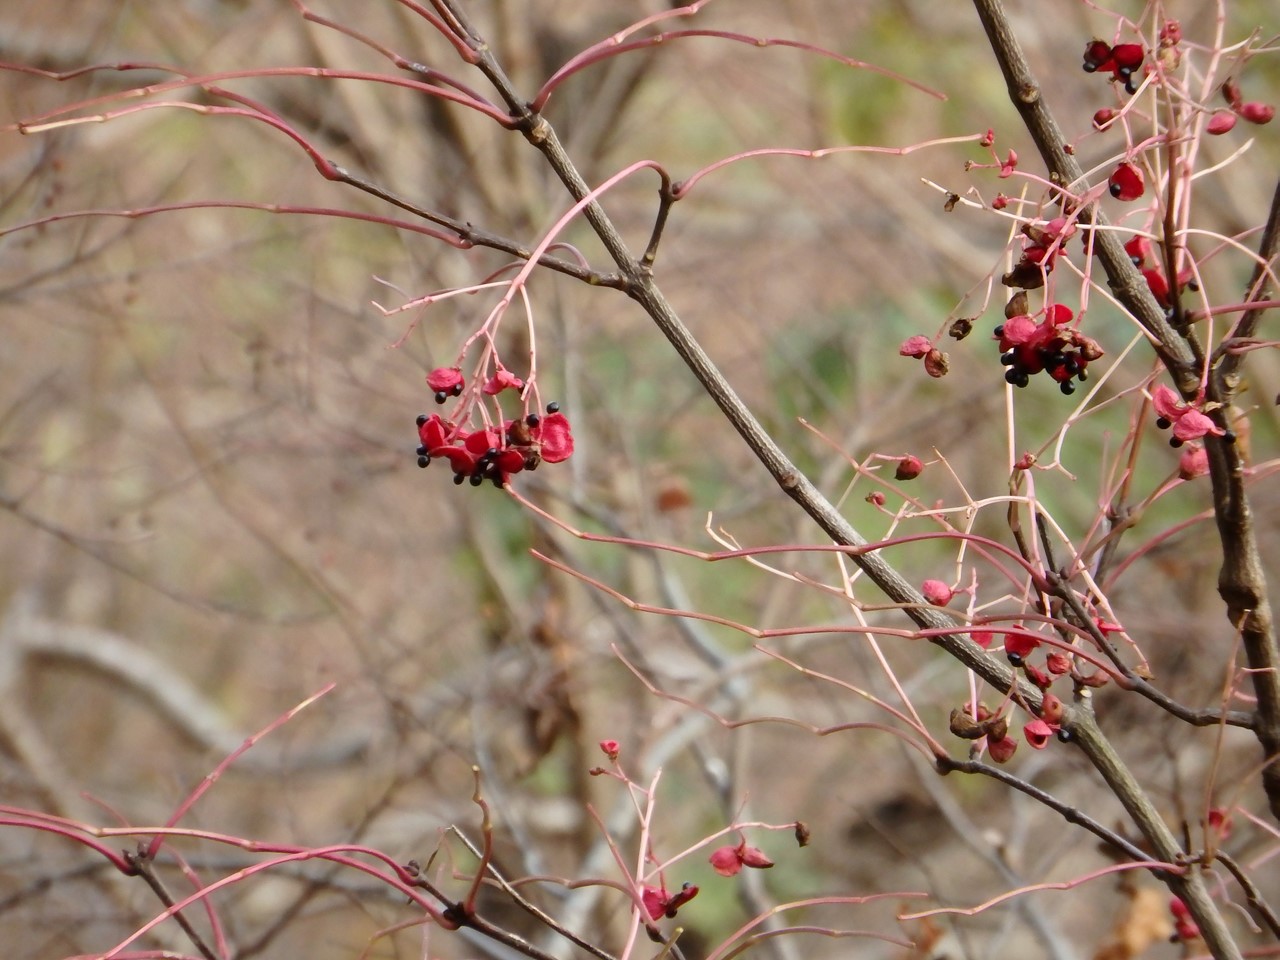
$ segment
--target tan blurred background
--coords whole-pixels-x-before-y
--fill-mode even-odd
[[[940,902],[968,905],[1020,883],[1069,878],[1107,863],[1086,835],[987,783],[937,778],[895,739],[871,731],[820,738],[793,726],[722,729],[691,710],[650,696],[614,655],[615,647],[662,686],[732,717],[787,714],[819,727],[885,717],[849,692],[756,655],[740,633],[637,614],[530,559],[533,546],[647,603],[708,610],[764,628],[848,621],[848,610],[798,583],[752,571],[578,541],[522,512],[496,489],[454,488],[444,467],[416,469],[413,417],[432,406],[422,374],[446,363],[497,298],[481,294],[432,307],[398,350],[410,317],[384,318],[372,305],[480,280],[507,260],[367,223],[207,208],[142,218],[72,219],[0,237],[0,801],[101,824],[162,822],[229,750],[328,682],[335,690],[247,753],[182,822],[226,834],[297,844],[361,842],[425,863],[443,845],[465,873],[474,863],[448,826],[479,835],[470,768],[478,764],[499,826],[499,866],[508,876],[619,877],[583,807],[590,800],[632,845],[636,828],[615,782],[588,777],[601,738],[617,738],[637,780],[664,765],[653,843],[663,859],[742,815],[810,825],[816,843],[799,851],[786,833],[751,835],[779,864],[738,884],[714,877],[700,853],[668,874],[704,888],[682,917],[692,960],[768,904],[809,896],[923,890]],[[797,417],[853,455],[943,452],[955,475],[933,467],[913,493],[951,503],[1007,491],[1004,389],[988,337],[1003,294],[951,355],[951,376],[935,383],[895,351],[902,339],[981,312],[987,276],[1004,270],[1005,227],[922,183],[994,195],[997,181],[963,172],[984,154],[972,144],[896,156],[861,154],[742,163],[708,179],[674,210],[656,265],[661,286],[761,418],[833,497],[850,485],[848,464]],[[638,158],[658,159],[679,179],[725,155],[763,146],[903,145],[986,130],[1034,164],[969,6],[948,3],[722,0],[689,24],[809,41],[895,70],[950,95],[946,101],[791,51],[693,39],[608,62],[566,83],[546,111],[591,184]],[[627,298],[545,273],[532,282],[542,397],[559,400],[575,425],[577,455],[520,482],[527,495],[579,528],[715,549],[703,528],[707,512],[743,543],[818,542]],[[170,109],[28,137],[0,133],[0,229],[59,212],[221,199],[391,212],[372,198],[323,180],[296,146],[261,123]],[[401,89],[333,80],[262,78],[227,83],[283,114],[332,158],[426,206],[531,245],[568,205],[564,193],[522,138]],[[284,0],[74,3],[9,0],[0,13],[0,58],[60,72],[93,62],[148,61],[213,72],[292,63],[391,72],[372,51],[303,21]],[[239,957],[498,956],[479,942],[413,929],[369,943],[378,930],[411,917],[403,902],[364,876],[314,863],[275,871],[230,889],[217,900]],[[61,838],[0,827],[0,957],[30,960],[104,951],[161,908],[152,893]],[[1109,879],[1082,895],[1042,894],[956,926],[898,928],[897,901],[804,914],[804,922],[940,940],[932,955],[870,941],[769,940],[774,957],[1096,955],[1131,916]],[[1214,540],[1201,526],[1129,581],[1118,601],[1171,693],[1212,703],[1231,644],[1214,599]],[[517,85],[528,93],[572,54],[660,3],[469,3]],[[1111,721],[1171,822],[1197,816],[1217,735],[1171,729],[1151,707],[1104,695]],[[1029,50],[1073,133],[1111,93],[1078,69],[1082,43],[1110,25],[1082,4],[1013,4]],[[1277,131],[1267,127],[1230,177],[1205,182],[1211,228],[1236,233],[1257,222],[1273,187]],[[402,6],[364,1],[315,8],[481,89],[484,84]],[[1102,457],[1127,426],[1123,409],[1072,434],[1074,486],[1055,474],[1040,489],[1074,535],[1094,516]],[[160,78],[161,74],[100,72],[62,83],[0,72],[0,123]],[[967,688],[958,670],[915,647],[889,646],[889,657],[938,736]],[[543,907],[614,951],[626,904],[615,891],[524,888]],[[867,645],[829,632],[774,645],[812,667],[888,695]],[[1025,754],[1019,772],[1111,824],[1119,812],[1067,749]],[[637,251],[650,231],[657,184],[642,173],[606,201]],[[1043,383],[1020,397],[1024,447],[1042,444],[1071,406]],[[1252,744],[1229,734],[1215,789],[1250,805]],[[1263,460],[1274,439],[1275,367],[1259,360],[1254,441]],[[206,880],[255,861],[247,851],[184,842],[180,848]],[[565,957],[566,947],[496,892],[485,900],[494,917]],[[849,514],[873,537],[884,529],[861,480],[846,496]],[[899,557],[908,577],[952,576],[942,549]],[[1206,506],[1203,490],[1153,515],[1147,535]],[[838,582],[831,560],[789,557],[780,568]],[[526,356],[528,340],[514,310],[499,339],[508,357]],[[1192,37],[1211,27],[1199,4],[1168,5]],[[1114,354],[1132,335],[1115,316],[1091,330]],[[136,947],[194,952],[171,924]],[[1255,97],[1277,96],[1274,63],[1249,74]],[[601,269],[611,266],[581,226],[567,235]],[[1241,2],[1238,37],[1276,11]],[[1148,487],[1174,469],[1173,453],[1153,451]],[[1246,274],[1223,257],[1211,269],[1233,290]],[[1273,530],[1276,498],[1260,490],[1259,517]],[[1241,843],[1258,852],[1266,836],[1245,827]],[[1205,145],[1224,159],[1242,140]],[[1000,536],[1001,510],[978,524]]]

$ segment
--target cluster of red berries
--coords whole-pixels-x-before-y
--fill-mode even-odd
[[[487,480],[502,488],[515,473],[537,468],[541,462],[556,463],[565,460],[573,453],[574,443],[568,419],[554,402],[547,405],[545,415],[532,413],[502,422],[501,426],[486,426],[478,430],[468,430],[438,414],[420,414],[416,420],[420,444],[416,449],[418,467],[425,468],[438,459],[448,460],[457,485],[466,482],[478,487]],[[427,380],[438,404],[461,395],[466,386],[458,368],[441,368],[428,375]],[[504,389],[522,389],[523,382],[502,371],[483,386],[483,392],[493,395]]]
[[[1104,72],[1111,72],[1115,80],[1123,81],[1126,91],[1130,94],[1135,93],[1134,76],[1143,64],[1145,54],[1142,45],[1134,43],[1119,44],[1113,47],[1102,40],[1095,39],[1088,44],[1084,53],[1083,68],[1087,73]]]
[[[1006,367],[1005,381],[1019,388],[1027,387],[1031,376],[1043,372],[1059,384],[1061,392],[1067,395],[1074,393],[1076,380],[1083,382],[1087,379],[1088,363],[1103,356],[1103,351],[1096,341],[1067,325],[1073,318],[1072,310],[1064,305],[1054,304],[1046,308],[1043,319],[1038,322],[1025,313],[1015,312],[1010,316],[1008,307],[1006,322],[994,328],[994,336],[999,344],[1001,364]],[[1015,311],[1020,301],[1016,296],[1010,303]]]

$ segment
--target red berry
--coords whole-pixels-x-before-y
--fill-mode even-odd
[[[1228,133],[1236,124],[1236,114],[1224,110],[1220,110],[1215,112],[1206,125],[1205,129],[1208,134],[1216,136]]]
[[[1109,182],[1109,188],[1112,196],[1121,201],[1132,201],[1141,197],[1144,192],[1144,177],[1141,170],[1133,164],[1127,162],[1119,164],[1111,176]]]
[[[1236,110],[1242,118],[1252,123],[1260,125],[1268,123],[1275,117],[1275,106],[1257,101],[1251,101],[1241,104]]]

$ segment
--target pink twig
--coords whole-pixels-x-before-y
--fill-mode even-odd
[[[1155,861],[1142,861],[1113,864],[1072,880],[1028,885],[1002,894],[972,908],[938,908],[917,913],[899,914],[898,921],[913,921],[941,915],[952,915],[973,916],[1001,903],[1028,893],[1046,890],[1069,890],[1085,883],[1110,874],[1131,870],[1149,870],[1181,875],[1186,873],[1186,865]]]
[[[836,678],[802,667],[778,653],[756,646],[761,653],[779,661],[807,675],[828,681],[846,688],[890,713],[921,735],[936,752],[932,753],[919,742],[902,731],[884,724],[867,721],[854,721],[828,726],[813,725],[791,717],[781,716],[758,716],[737,720],[731,720],[717,713],[696,699],[683,697],[661,689],[654,684],[614,646],[613,653],[641,682],[654,695],[688,707],[706,716],[725,728],[730,730],[757,724],[773,723],[796,727],[821,737],[850,730],[876,730],[896,736],[918,751],[931,763],[940,755],[945,755],[945,751],[928,733],[925,729],[903,714],[864,691]]]
[[[524,506],[576,538],[589,542],[605,543],[669,553],[710,562],[715,562],[784,553],[830,553],[848,556],[860,556],[896,546],[926,540],[958,540],[977,543],[1004,554],[1020,566],[1037,582],[1043,579],[1042,574],[1016,551],[987,537],[951,530],[906,535],[857,546],[834,544],[803,545],[799,544],[775,545],[719,551],[703,551],[671,544],[608,535],[594,534],[577,529],[539,507],[509,486],[508,493]]]
[[[6,807],[1,809],[17,815],[0,816],[0,826],[10,826],[36,830],[67,838],[92,849],[110,862],[121,873],[127,876],[135,876],[138,872],[136,867],[129,863],[128,859],[117,851],[84,835],[82,827],[70,821],[32,811],[25,811],[18,808]]]
[[[689,193],[694,185],[704,177],[725,167],[744,160],[767,156],[791,156],[809,159],[820,159],[827,156],[848,153],[868,153],[898,156],[904,156],[925,148],[940,145],[980,141],[982,134],[972,134],[928,141],[901,147],[886,147],[862,145],[851,145],[808,150],[795,148],[765,148],[747,151],[720,160],[701,169],[675,185],[672,192],[675,199],[682,199]]]
[[[489,117],[505,127],[513,128],[515,123],[511,117],[486,100],[477,100],[462,91],[406,77],[363,71],[348,71],[306,66],[277,67],[196,75],[189,74],[176,68],[153,65],[118,64],[98,66],[90,69],[132,70],[141,68],[160,70],[181,75],[181,79],[142,86],[73,103],[5,127],[24,133],[34,133],[57,125],[53,118],[92,108],[98,105],[151,96],[189,87],[201,87],[216,95],[235,99],[239,96],[215,86],[228,80],[302,76],[321,79],[354,80],[401,87],[459,104]],[[0,62],[0,69],[39,75],[61,81],[65,76],[12,63]],[[258,104],[254,104],[266,116],[275,114]]]
[[[363,33],[345,25],[314,13],[299,0],[291,0],[294,6],[302,15],[304,19],[335,31],[349,37],[381,54],[396,66],[448,85],[478,102],[489,102],[485,97],[443,73],[408,59]],[[459,38],[432,14],[415,5],[410,5],[410,9],[421,14],[461,52],[465,61],[473,63],[475,58],[470,48],[460,42]]]
[[[332,682],[281,715],[261,730],[247,738],[240,746],[221,761],[213,771],[205,777],[175,811],[164,827],[174,827],[194,805],[220,778],[233,762],[254,746],[262,739],[288,722],[303,710],[337,687],[336,683]],[[164,834],[158,833],[148,846],[145,855],[148,860],[154,860],[163,842]]]
[[[469,240],[430,227],[389,217],[339,209],[246,201],[216,200],[198,200],[129,209],[95,209],[63,212],[0,228],[0,237],[19,231],[67,220],[83,218],[112,218],[139,219],[156,214],[197,209],[223,208],[252,210],[280,215],[318,216],[347,219],[388,226],[398,230],[405,230],[438,239],[459,249],[470,249],[473,245]]]
[[[121,942],[100,956],[99,960],[117,960],[126,947],[174,915],[197,901],[208,897],[220,890],[257,874],[281,865],[315,859],[323,859],[364,872],[395,888],[431,916],[433,920],[447,929],[456,929],[457,924],[449,920],[410,883],[411,879],[401,867],[384,854],[357,845],[335,845],[326,847],[296,849],[292,852],[263,861],[218,879],[165,909],[162,913],[133,931]],[[346,854],[356,852],[372,855],[391,865],[395,872],[394,876]]]
[[[901,892],[883,893],[860,896],[841,896],[817,897],[780,904],[753,918],[733,933],[715,950],[707,956],[706,960],[726,960],[740,951],[729,951],[730,945],[770,918],[786,911],[803,909],[826,905],[860,905],[890,898],[915,899],[928,897],[925,892]],[[904,946],[911,947],[912,943],[906,942]]]
[[[856,68],[868,70],[900,82],[940,100],[947,100],[945,94],[888,69],[850,58],[818,46],[803,42],[778,38],[757,37],[739,33],[715,30],[681,30],[663,33],[637,41],[623,42],[624,34],[616,34],[588,48],[569,60],[546,81],[531,102],[530,107],[535,112],[541,111],[554,89],[570,76],[594,64],[615,56],[639,49],[661,45],[673,40],[700,37],[723,39],[758,48],[777,46],[797,49]]]

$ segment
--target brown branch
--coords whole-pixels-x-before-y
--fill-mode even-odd
[[[1223,550],[1223,561],[1218,580],[1218,591],[1226,604],[1228,619],[1240,635],[1257,703],[1254,729],[1265,756],[1261,779],[1273,817],[1280,821],[1280,651],[1277,647],[1274,617],[1269,601],[1266,574],[1258,544],[1252,511],[1245,487],[1247,465],[1243,448],[1229,438],[1209,437],[1206,444],[1213,487],[1215,517]],[[1280,240],[1280,187],[1278,183],[1260,245],[1259,260],[1248,293],[1249,302],[1265,302],[1271,298],[1270,276]],[[1212,414],[1226,428],[1225,411],[1239,387],[1241,357],[1225,350],[1208,381],[1207,400],[1218,408]],[[1265,308],[1256,306],[1245,311],[1234,335],[1251,336]]]
[[[125,852],[126,859],[152,890],[167,909],[173,909],[176,903],[162,882],[155,873],[152,867],[152,860],[140,850],[136,853]],[[218,955],[204,940],[181,910],[174,910],[173,917],[195,947],[206,960],[218,960]]]

